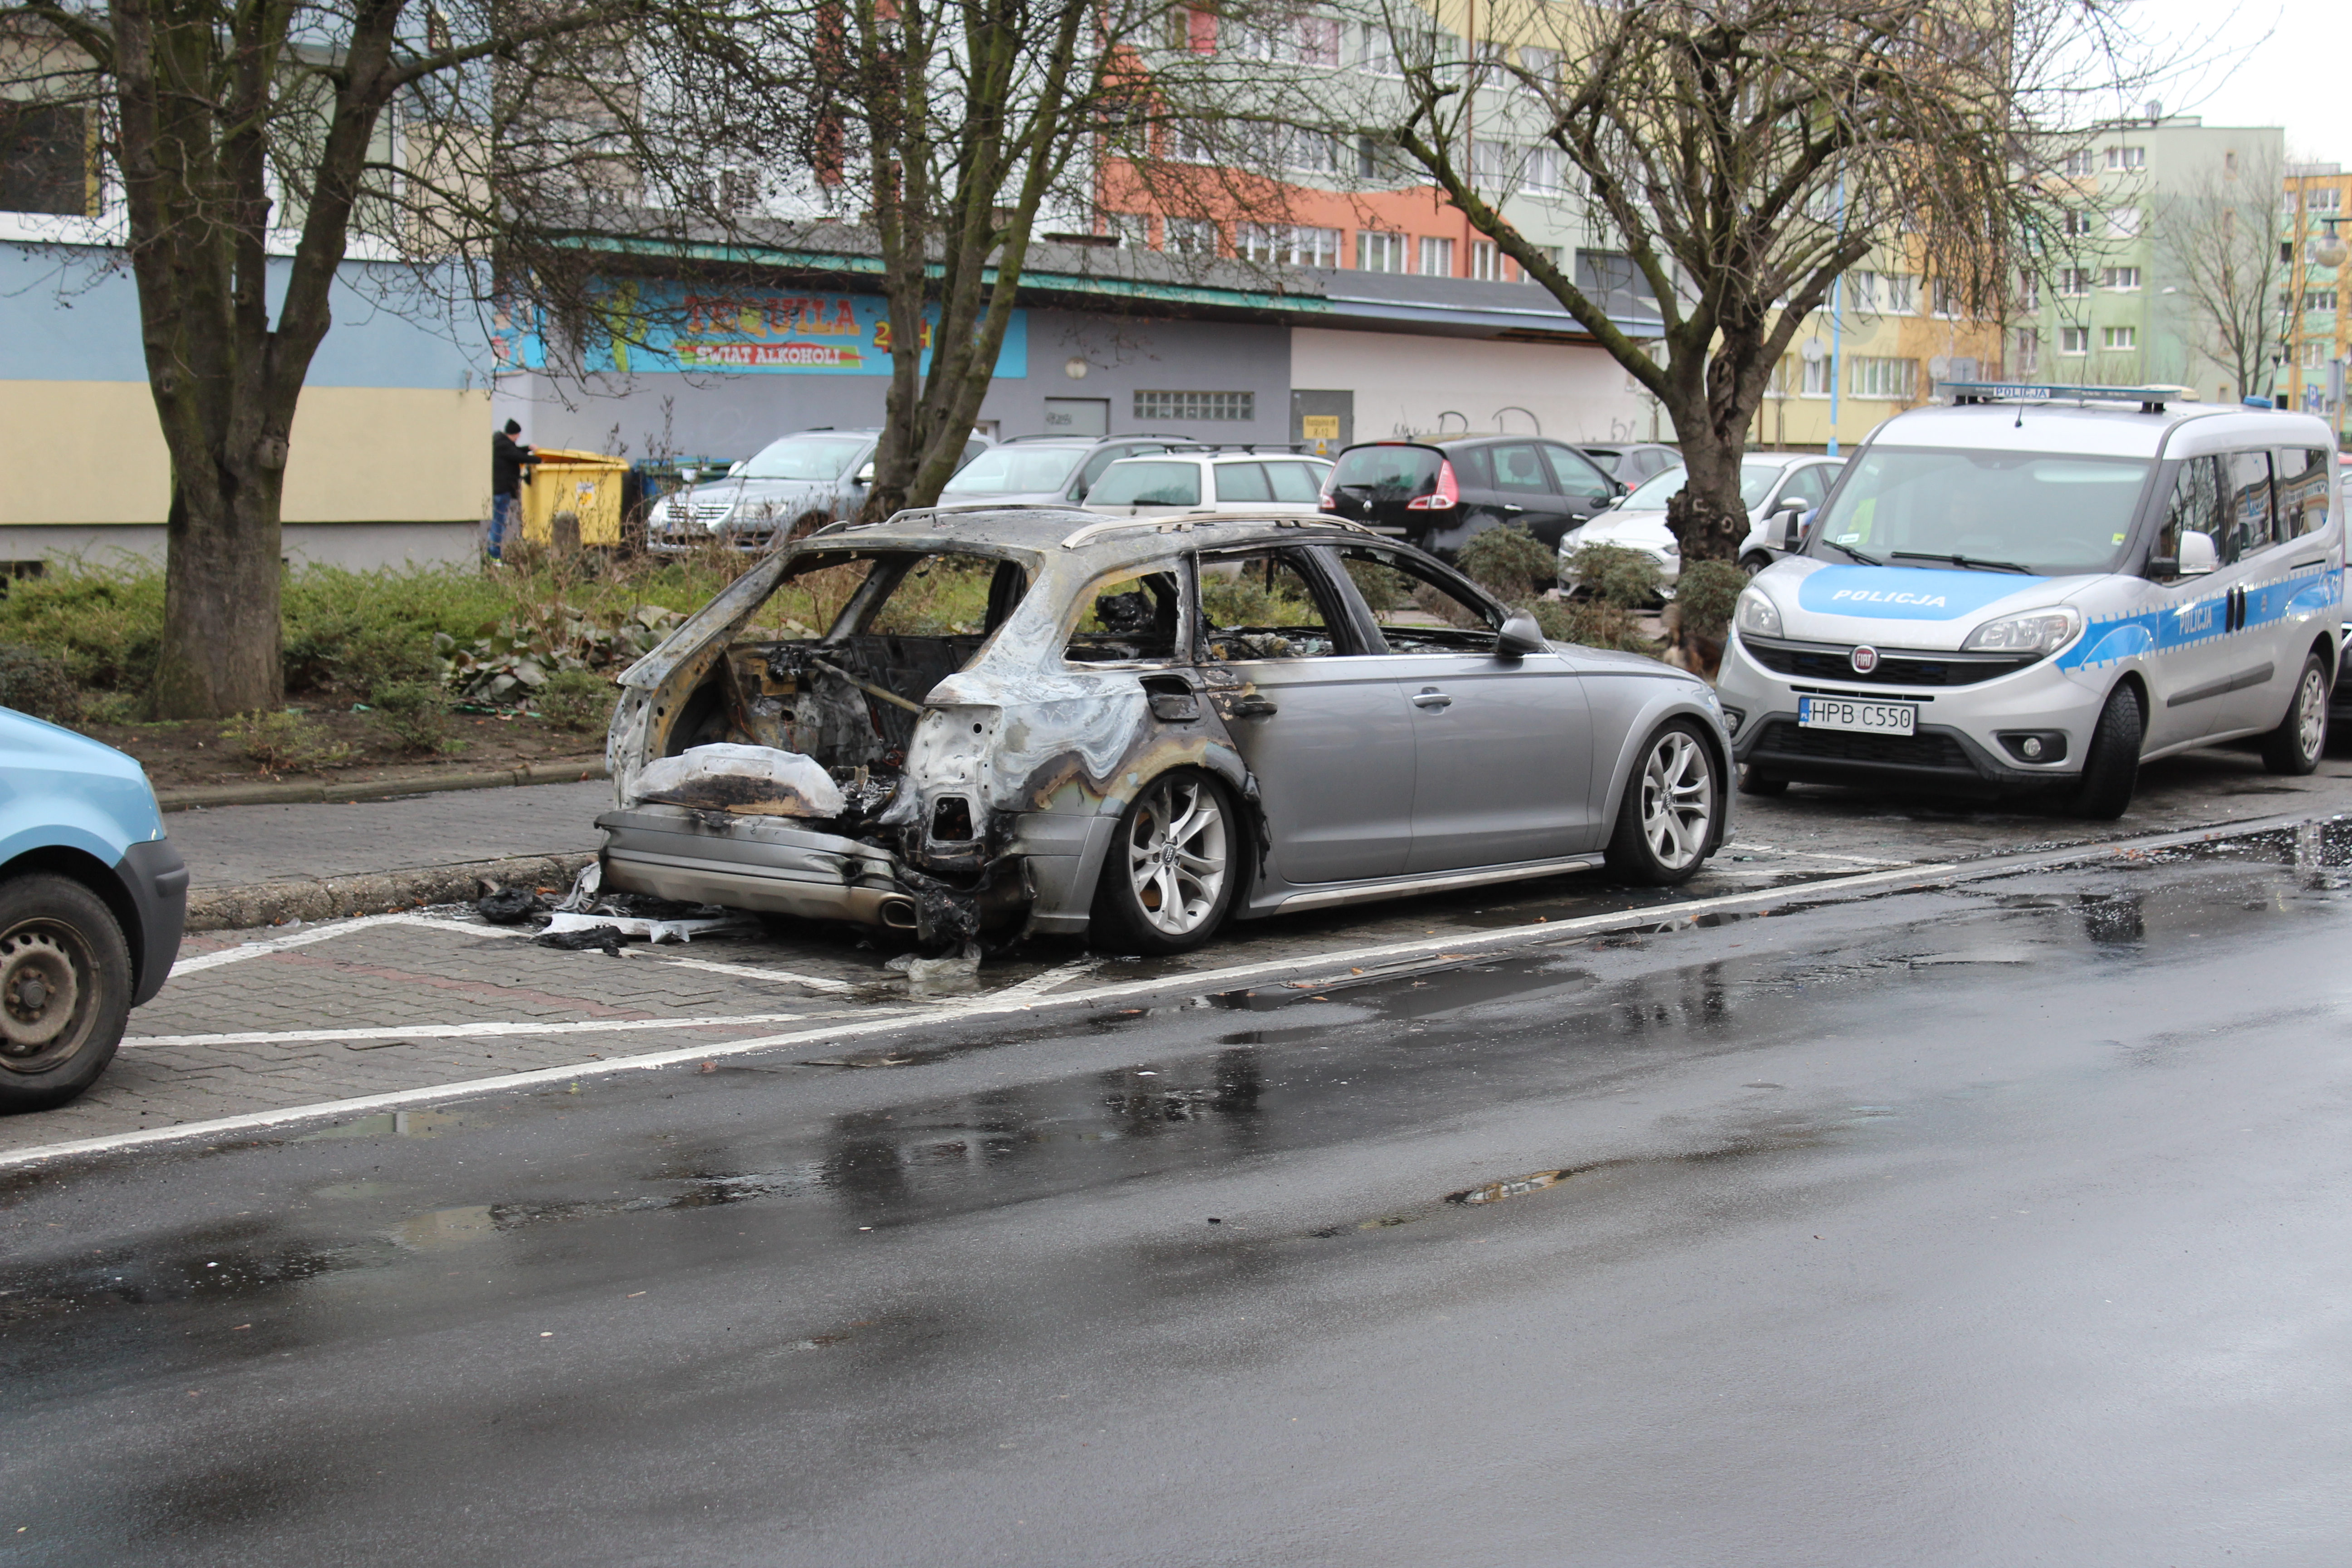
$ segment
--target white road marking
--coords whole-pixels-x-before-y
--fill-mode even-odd
[[[1257,978],[1328,966],[1351,969],[1469,955],[1475,951],[1556,944],[1561,938],[1601,930],[1680,924],[1731,906],[1819,900],[1906,881],[1916,888],[1937,881],[1976,880],[2273,830],[2311,820],[2290,814],[2010,857],[1990,857],[1965,866],[1936,862],[1582,917],[1152,977],[1045,997],[1003,988],[942,1009],[918,1014],[856,1009],[856,1023],[588,1062],[95,1137],[0,1152],[0,1169],[69,1156],[208,1138],[305,1121],[331,1121],[421,1103],[509,1092],[588,1077],[647,1070],[809,1043],[830,1043],[914,1027],[940,1020],[1117,1001],[1171,989],[1210,994]],[[289,946],[318,940],[363,923],[355,921],[343,927],[278,940]],[[409,916],[364,917],[365,923],[426,922]]]
[[[1556,943],[1562,937],[1622,926],[1679,924],[1713,910],[1800,894],[1816,897],[1910,879],[1923,880],[1958,868],[1933,863],[1906,869],[1830,879],[1781,889],[1742,893],[1494,930],[1150,977],[1046,997],[1007,987],[921,1014],[857,1010],[856,1021],[623,1058],[610,1058],[125,1132],[0,1152],[0,1169],[56,1158],[257,1131],[299,1121],[331,1121],[424,1103],[507,1092],[626,1071],[644,1071],[818,1042],[831,1045],[869,1035],[890,1033],[949,1017],[960,1019],[1122,1000],[1171,989],[1205,994],[1229,990],[1252,980],[1316,967],[1367,968],[1383,962],[1439,959],[1479,950]]]
[[[776,969],[698,959],[664,956],[658,961],[667,964],[771,982],[797,984],[813,991],[834,994],[850,994],[866,988],[859,984],[814,976]],[[882,984],[886,977],[878,974],[869,984]]]
[[[534,934],[522,929],[472,924],[405,913],[358,917],[323,924],[281,937],[266,939],[174,961],[170,978],[175,979],[236,962],[295,949],[367,929],[395,924],[448,931],[474,936],[519,937]]]
[[[845,1016],[843,1012],[784,1013],[636,1019],[604,1019],[564,1022],[491,1021],[405,1026],[247,1032],[127,1037],[120,1043],[123,1049],[285,1043],[328,1043],[394,1039],[452,1039],[692,1029],[802,1022],[816,1017]],[[901,1016],[913,1016],[915,1009],[902,1008]]]

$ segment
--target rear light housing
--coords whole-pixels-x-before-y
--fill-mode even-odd
[[[1328,469],[1318,495],[1318,510],[1327,512],[1337,512],[1333,482],[1336,471],[1336,465]]]
[[[1405,510],[1441,510],[1453,509],[1459,502],[1459,491],[1457,479],[1449,459],[1442,459],[1433,491],[1430,494],[1407,500]]]

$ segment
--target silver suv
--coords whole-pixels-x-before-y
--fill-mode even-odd
[[[939,506],[955,508],[1074,504],[1083,502],[1106,468],[1119,459],[1197,446],[1192,439],[1178,436],[1139,435],[1117,437],[1018,437],[989,449],[953,476],[940,494]]]

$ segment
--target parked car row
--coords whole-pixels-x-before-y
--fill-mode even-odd
[[[1759,453],[1747,456],[1741,464],[1741,502],[1749,513],[1751,528],[1738,551],[1738,563],[1752,575],[1787,552],[1789,519],[1809,515],[1823,502],[1843,459],[1801,453]],[[1666,522],[1667,502],[1685,487],[1687,472],[1677,462],[1560,538],[1559,584],[1563,591],[1573,593],[1582,589],[1570,560],[1585,545],[1610,545],[1633,551],[1652,561],[1669,596],[1680,574],[1680,550]]]

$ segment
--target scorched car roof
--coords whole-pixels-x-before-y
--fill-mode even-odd
[[[955,544],[985,546],[1042,557],[1078,558],[1091,570],[1159,558],[1179,549],[1270,542],[1393,542],[1338,519],[1194,513],[1108,517],[1075,507],[1029,506],[995,509],[909,510],[877,524],[837,524],[807,537],[792,548],[798,554],[835,549],[927,548]]]

